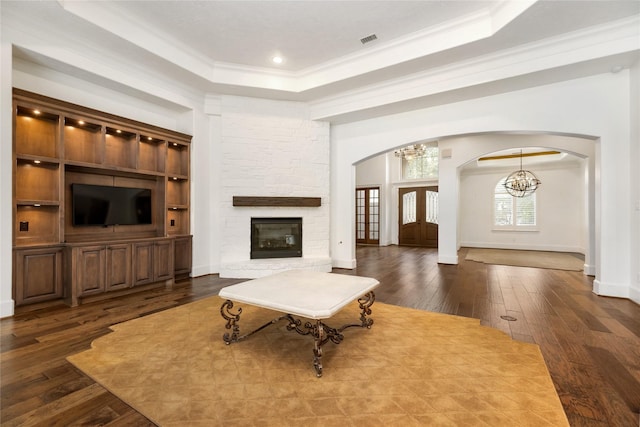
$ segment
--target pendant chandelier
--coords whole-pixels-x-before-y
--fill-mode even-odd
[[[522,168],[522,149],[520,155],[520,169],[510,174],[505,181],[504,185],[507,192],[514,197],[525,197],[535,192],[541,183],[541,182],[533,173]]]
[[[408,146],[407,146],[394,151],[396,157],[412,159],[411,158],[419,157],[425,155],[428,145],[426,144],[413,144]]]

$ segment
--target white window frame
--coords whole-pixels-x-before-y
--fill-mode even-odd
[[[427,176],[422,176],[410,178],[407,178],[405,174],[406,167],[406,163],[412,161],[416,160],[417,158],[410,159],[400,158],[400,174],[401,180],[406,182],[421,181],[437,181],[439,177],[439,154],[440,156],[439,149],[437,143],[425,143],[430,149],[435,149],[435,156],[434,156],[436,163],[436,169],[435,174]],[[425,156],[423,156],[417,157],[421,158]]]
[[[518,225],[516,216],[518,203],[522,203],[523,198],[515,197],[508,194],[505,189],[504,193],[511,199],[512,224],[501,225],[497,224],[496,205],[496,190],[499,186],[503,186],[507,176],[501,178],[493,188],[491,200],[492,206],[492,211],[493,231],[507,231],[530,232],[534,232],[539,230],[538,225],[538,219],[539,205],[538,198],[535,192],[532,195],[534,202],[533,212],[534,210],[535,223],[531,225]]]

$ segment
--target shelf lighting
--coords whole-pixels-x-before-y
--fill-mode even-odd
[[[151,137],[146,138],[150,141],[154,139]]]
[[[77,120],[77,124],[82,125],[86,124],[85,123],[83,120],[79,120],[78,122]]]
[[[178,179],[178,177],[173,177],[172,179],[175,181],[179,180]]]
[[[37,110],[33,110],[33,113],[36,115],[40,115],[41,113],[40,111],[36,109]]]
[[[121,132],[122,134],[122,131],[118,129],[117,131],[116,129],[116,133],[120,134]]]
[[[42,162],[39,160],[34,160],[35,165],[36,164],[40,164]]]
[[[173,145],[174,146],[176,146],[177,148],[178,145],[179,144],[174,142]]]
[[[42,205],[40,204],[35,204],[32,206],[36,207],[40,207]]]

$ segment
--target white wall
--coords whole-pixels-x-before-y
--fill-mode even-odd
[[[595,249],[595,271],[594,292],[605,295],[630,297],[632,293],[629,250],[630,244],[630,165],[620,160],[630,158],[630,81],[628,69],[616,74],[609,73],[472,100],[337,126],[332,129],[332,224],[332,254],[335,265],[355,265],[354,226],[352,222],[338,222],[339,218],[348,217],[354,210],[353,193],[355,186],[354,165],[363,159],[399,146],[427,139],[437,139],[443,136],[502,131],[536,132],[588,136],[597,141],[595,159],[588,167],[592,179],[588,183],[588,192],[595,195],[595,202],[586,209],[590,216],[592,211],[596,221],[587,221],[596,228],[589,233],[589,246]],[[440,142],[440,148],[451,148],[453,152],[451,159],[442,159],[440,166],[440,229],[439,262],[457,263],[459,207],[459,183],[458,168],[467,162],[491,151],[487,147],[468,144],[447,145],[446,140]]]
[[[460,217],[460,246],[467,247],[503,248],[530,250],[537,250],[584,253],[586,249],[585,199],[587,195],[585,191],[584,172],[581,164],[577,161],[563,167],[525,167],[536,174],[542,184],[536,192],[536,226],[526,230],[505,230],[493,225],[493,212],[494,190],[499,181],[516,169],[463,172],[460,177],[460,203],[459,207]]]
[[[12,188],[13,159],[12,148],[12,125],[13,121],[12,112],[11,76],[12,72],[12,48],[10,40],[4,30],[5,26],[2,17],[2,2],[0,2],[0,202],[0,252],[0,317],[13,315],[14,303],[12,292],[12,239],[13,227]]]
[[[220,109],[221,125],[221,155],[223,159],[220,172],[221,192],[220,204],[221,246],[220,273],[222,277],[256,278],[292,266],[330,272],[331,264],[329,249],[330,211],[329,184],[330,169],[329,160],[329,123],[309,120],[308,108],[304,103],[272,101],[230,96],[222,96]],[[303,217],[303,259],[271,260],[250,260],[250,217]],[[232,202],[233,196],[321,197],[321,207],[233,207]]]
[[[640,304],[640,166],[640,124],[640,60],[635,63],[630,71],[631,77],[631,95],[630,100],[631,124],[630,131],[631,143],[631,147],[629,159],[630,165],[630,180],[631,184],[630,193],[630,199],[633,205],[632,219],[630,228],[631,244],[629,251],[631,259],[631,269],[630,274],[632,283],[631,290],[631,298]]]

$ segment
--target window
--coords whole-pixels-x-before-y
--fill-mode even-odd
[[[515,229],[520,228],[532,227],[536,225],[536,192],[521,198],[512,196],[508,194],[504,186],[506,177],[499,181],[494,190],[494,225],[498,227]]]
[[[424,144],[424,154],[415,156],[409,155],[402,156],[402,163],[403,179],[438,179],[438,170],[439,152],[437,143],[430,143],[428,144]]]

